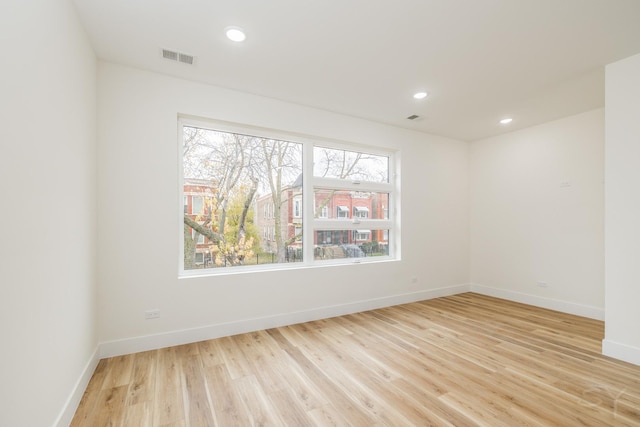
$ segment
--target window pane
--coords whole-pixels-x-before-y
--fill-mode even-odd
[[[376,230],[360,229],[358,230],[318,230],[314,232],[314,258],[317,260],[385,256],[389,255],[389,230]]]
[[[383,183],[389,182],[389,158],[385,156],[321,147],[314,147],[313,155],[314,159],[314,176],[325,178],[332,178]]]
[[[297,196],[294,200],[293,215],[296,218],[301,218],[302,214],[302,198]]]
[[[183,179],[184,193],[191,195],[192,204],[190,212],[185,209],[184,258],[184,269],[205,268],[219,268],[270,263],[299,262],[302,258],[301,228],[302,224],[302,145],[292,142],[192,127],[183,126]],[[192,228],[208,238],[194,238]]]
[[[200,215],[203,213],[204,207],[204,198],[201,196],[192,196],[192,211],[191,213],[195,215]]]
[[[314,218],[331,219],[347,219],[351,218],[368,219],[388,219],[389,203],[389,194],[385,193],[354,191],[323,189],[317,189],[314,191],[315,205]]]

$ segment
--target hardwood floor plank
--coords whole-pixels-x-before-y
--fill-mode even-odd
[[[128,385],[123,385],[118,387],[103,389],[96,395],[97,402],[93,416],[89,425],[98,427],[107,426],[118,426],[123,425],[123,422],[127,415],[125,403],[128,389]]]
[[[182,390],[181,373],[181,369],[175,347],[161,349],[156,352],[156,358],[157,364],[154,394],[153,417],[153,426],[185,425],[185,420],[184,403]]]
[[[102,390],[109,389],[125,385],[128,386],[131,381],[132,370],[133,368],[134,355],[125,355],[123,356],[118,356],[107,360],[107,364],[105,368],[107,373],[102,386]]]
[[[197,427],[214,426],[213,410],[211,403],[210,392],[205,382],[205,376],[203,371],[201,358],[198,356],[186,356],[181,359],[182,371],[182,378],[183,399],[185,403],[185,418],[189,426]]]
[[[219,348],[219,340],[209,340],[196,343],[195,344],[198,348],[198,354],[200,354],[204,366],[206,367],[218,365],[224,363],[224,359],[221,352]]]
[[[127,406],[125,417],[122,425],[131,426],[149,427],[153,426],[152,407],[152,402],[144,401],[136,404],[128,405]]]
[[[92,421],[97,411],[96,408],[98,401],[96,397],[100,392],[107,373],[106,367],[108,363],[108,359],[103,359],[98,362],[98,364],[92,376],[80,402],[70,426],[70,427],[85,426],[92,425]]]
[[[318,367],[297,348],[290,348],[287,352],[292,359],[301,367],[306,377],[317,386],[320,391],[330,400],[332,404],[347,421],[349,425],[357,426],[360,425],[373,425],[376,421],[358,407],[355,401],[336,384],[330,379],[326,372]]]
[[[640,367],[601,355],[602,322],[476,294],[468,293],[435,299],[131,355],[121,356],[100,361],[72,421],[72,426],[154,426],[163,427],[240,426],[492,426],[640,426]]]
[[[227,370],[232,379],[236,379],[245,376],[253,375],[254,371],[251,365],[242,352],[237,341],[237,336],[232,337],[224,337],[219,339],[219,348]]]
[[[298,404],[290,391],[285,389],[274,391],[269,393],[269,397],[279,415],[279,417],[283,423],[282,425],[293,426],[312,426],[313,422],[305,410]]]
[[[153,402],[155,395],[156,367],[157,360],[155,351],[150,351],[133,354],[132,376],[128,392],[127,405],[134,405],[146,402]]]
[[[230,426],[246,426],[251,425],[250,415],[244,410],[245,406],[234,386],[233,382],[226,365],[216,365],[206,369],[205,374],[210,397],[211,407],[215,421],[215,425],[223,427]],[[246,376],[239,378],[246,378]]]
[[[323,427],[333,427],[349,425],[349,424],[336,409],[333,405],[327,404],[327,405],[314,409],[308,412],[308,414],[312,421],[314,426]]]
[[[255,426],[274,426],[283,425],[282,421],[266,393],[258,381],[254,376],[248,376],[237,379],[232,383],[242,400],[247,413],[250,418],[250,425]]]

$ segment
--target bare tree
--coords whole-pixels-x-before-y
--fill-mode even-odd
[[[300,144],[285,141],[268,139],[261,139],[260,143],[262,158],[261,166],[259,172],[263,179],[267,183],[274,209],[274,222],[276,249],[278,262],[284,262],[286,254],[286,236],[283,232],[282,215],[283,204],[288,201],[282,197],[288,183],[292,183],[301,172],[301,162],[302,160]]]
[[[253,153],[256,150],[251,147],[251,137],[231,133],[211,131],[184,126],[183,168],[185,177],[193,177],[210,181],[215,193],[210,204],[206,202],[204,212],[195,220],[184,214],[185,227],[184,236],[185,269],[193,267],[198,238],[200,234],[206,236],[222,252],[229,256],[232,263],[236,263],[237,241],[243,240],[244,235],[236,239],[236,245],[230,245],[225,236],[229,201],[245,183],[250,183],[252,190],[246,194],[245,206],[250,207],[255,196],[257,184],[247,171],[252,171]],[[244,223],[238,228],[246,235]],[[246,211],[242,217],[242,222],[247,219]]]

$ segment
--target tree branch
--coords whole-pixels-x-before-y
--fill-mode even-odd
[[[222,234],[216,233],[200,224],[194,220],[189,217],[185,215],[184,218],[184,223],[193,229],[197,232],[205,236],[211,240],[215,243],[217,243],[224,240]]]

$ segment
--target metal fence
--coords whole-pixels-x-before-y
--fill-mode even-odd
[[[322,245],[314,247],[314,260],[323,260],[370,257],[383,256],[388,255],[388,246],[384,245],[367,245],[346,244],[342,245]],[[264,252],[262,253],[255,253],[252,257],[244,259],[242,265],[253,265],[274,264],[279,263],[277,253]],[[289,246],[285,251],[284,262],[289,263],[302,262],[303,258],[302,248],[295,246]],[[226,258],[223,265],[218,266],[209,259],[205,259],[203,264],[197,266],[197,268],[207,268],[228,267]]]

